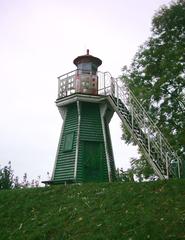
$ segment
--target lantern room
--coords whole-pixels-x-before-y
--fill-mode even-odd
[[[86,55],[78,56],[78,57],[74,59],[73,63],[77,66],[77,69],[75,79],[75,89],[77,93],[89,94],[96,95],[98,94],[98,80],[97,71],[98,67],[102,64],[102,61],[98,58],[91,55],[89,55],[89,50],[87,50],[87,54]]]

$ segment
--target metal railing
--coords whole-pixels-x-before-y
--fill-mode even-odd
[[[81,76],[83,76],[85,75],[81,73],[80,75],[78,72],[78,70],[75,70],[65,74],[58,77],[58,98],[62,98],[73,94],[77,92],[76,79],[78,75],[79,80]],[[110,95],[111,91],[111,77],[110,73],[106,72],[105,73],[101,72],[97,72],[98,80],[98,95]],[[91,74],[87,74],[88,76],[93,74],[89,73]]]
[[[143,151],[149,162],[158,176],[162,179],[176,176],[180,178],[181,174],[180,167],[181,169],[181,160],[174,151],[163,135],[159,129],[154,123],[140,103],[138,101],[132,92],[124,81],[118,78],[118,79],[112,78],[114,88],[112,91],[112,96],[115,107],[115,109],[125,125]],[[176,170],[174,167],[174,162],[176,165]]]
[[[58,98],[62,98],[70,95],[75,93],[75,82],[76,70],[75,70],[73,71],[72,71],[58,77]]]

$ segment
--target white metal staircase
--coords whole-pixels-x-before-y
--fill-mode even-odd
[[[180,167],[181,163],[180,159],[173,150],[161,132],[138,101],[132,92],[128,87],[124,81],[120,79],[116,79],[111,77],[111,87],[110,91],[109,100],[112,106],[117,113],[121,120],[124,125],[130,133],[144,154],[149,163],[161,180],[172,177],[181,177]]]

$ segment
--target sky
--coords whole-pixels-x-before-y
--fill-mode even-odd
[[[78,0],[0,0],[0,165],[5,166],[10,160],[15,174],[21,178],[26,172],[29,179],[35,179],[40,175],[42,180],[47,180],[47,172],[52,174],[59,137],[62,124],[62,120],[55,104],[57,96],[57,77],[76,68],[73,63],[74,58],[86,53],[86,49],[90,49],[90,54],[100,58],[104,62],[98,70],[108,71],[115,77],[120,76],[122,67],[130,64],[140,45],[144,43],[151,34],[151,21],[153,16],[162,4],[168,4],[170,0],[96,0],[92,1]],[[116,167],[128,169],[130,157],[137,157],[137,147],[127,147],[121,139],[120,119],[114,114],[110,127]]]

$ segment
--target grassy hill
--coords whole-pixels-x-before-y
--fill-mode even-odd
[[[0,191],[0,239],[3,240],[34,240],[62,240],[66,239],[73,240],[99,240],[104,239],[108,240],[125,239],[131,240],[140,239],[153,239],[157,240],[172,239],[176,240],[181,239],[185,239],[185,180],[171,180],[169,181],[161,181],[145,183],[103,183],[76,185],[58,186],[43,188],[11,190],[6,190]]]

